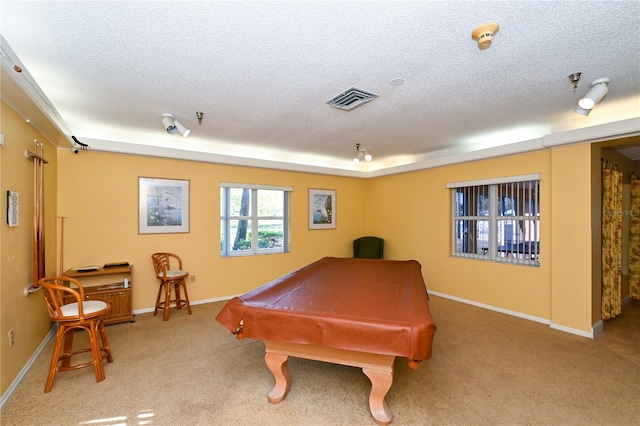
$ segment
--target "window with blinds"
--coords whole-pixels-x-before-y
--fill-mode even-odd
[[[519,264],[540,266],[540,174],[535,174],[508,178],[446,184],[452,194],[452,256]]]

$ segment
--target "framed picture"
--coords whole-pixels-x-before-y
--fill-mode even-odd
[[[336,229],[336,190],[313,189],[309,189],[309,229]]]
[[[189,181],[142,177],[139,177],[139,234],[174,233],[189,233]]]

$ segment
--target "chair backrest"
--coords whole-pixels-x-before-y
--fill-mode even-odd
[[[154,253],[151,256],[153,262],[156,275],[157,278],[160,279],[167,277],[167,271],[172,270],[182,270],[182,262],[181,258],[177,255],[172,253],[162,252]]]
[[[384,240],[381,238],[373,236],[365,236],[357,239],[353,241],[353,247],[354,257],[356,258],[383,259]]]
[[[43,289],[43,295],[50,317],[54,321],[79,321],[83,322],[85,319],[85,315],[83,307],[83,301],[85,298],[83,286],[79,281],[74,278],[63,276],[57,277],[44,277],[37,282]],[[63,309],[65,295],[73,297],[73,301],[66,304],[77,302],[78,306],[72,310],[75,315],[71,315],[68,310]],[[75,286],[75,288],[70,287]]]

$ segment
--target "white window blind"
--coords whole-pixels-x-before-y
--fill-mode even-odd
[[[540,261],[540,173],[513,177],[471,181],[447,184],[452,194],[452,256],[538,266]]]

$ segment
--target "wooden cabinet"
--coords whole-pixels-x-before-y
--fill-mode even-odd
[[[111,304],[111,309],[104,321],[105,324],[110,324],[122,322],[133,321],[132,302],[132,289],[133,281],[132,277],[133,265],[101,267],[91,270],[85,270],[88,268],[74,269],[69,269],[63,275],[77,279],[84,286],[85,296],[85,300],[100,300]]]

